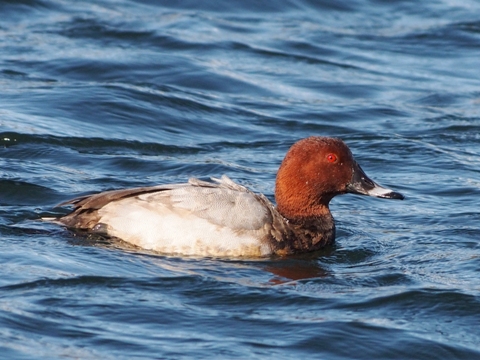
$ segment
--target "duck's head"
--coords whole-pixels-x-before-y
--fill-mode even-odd
[[[318,216],[328,212],[328,204],[333,197],[340,194],[351,193],[390,199],[404,199],[404,195],[381,186],[369,178],[355,160],[349,148],[341,139],[313,136],[296,142],[288,151],[279,169],[276,181],[275,196],[279,212],[287,218],[292,219],[306,217]]]

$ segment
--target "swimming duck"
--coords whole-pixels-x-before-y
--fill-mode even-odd
[[[263,194],[257,194],[234,182],[226,176],[208,182],[192,178],[187,183],[162,185],[109,191],[80,197],[63,203],[58,206],[73,205],[73,212],[54,220],[72,229],[79,229],[119,239],[142,248],[168,254],[196,256],[259,257],[274,255],[285,256],[291,254],[314,251],[333,243],[335,239],[335,223],[329,209],[329,201],[338,194],[351,193],[390,199],[405,199],[402,194],[380,186],[368,177],[355,160],[347,145],[341,139],[313,136],[297,141],[288,151],[277,173],[275,191],[276,207]]]

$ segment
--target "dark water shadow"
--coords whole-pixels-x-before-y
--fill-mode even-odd
[[[263,264],[262,268],[273,275],[269,282],[275,285],[287,283],[293,281],[304,280],[318,278],[323,278],[331,276],[330,271],[323,265],[319,261],[320,258],[329,257],[334,253],[336,247],[332,246],[315,252],[296,255],[284,258],[276,259],[271,260]]]

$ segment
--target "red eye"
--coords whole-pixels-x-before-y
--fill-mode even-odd
[[[328,154],[326,157],[327,161],[333,163],[335,163],[337,160],[337,156],[334,154]]]

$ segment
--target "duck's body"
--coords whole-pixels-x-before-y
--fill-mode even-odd
[[[316,236],[309,236],[302,227],[291,225],[265,196],[256,194],[224,176],[213,183],[192,179],[187,183],[111,191],[75,199],[60,205],[73,204],[76,210],[61,218],[60,222],[71,228],[87,229],[93,232],[118,238],[139,247],[164,253],[203,256],[259,257],[274,254],[288,254],[321,248],[334,240],[334,219],[322,223],[323,231],[315,231]]]
[[[317,250],[335,241],[335,225],[327,204],[337,194],[349,192],[388,198],[404,198],[400,194],[382,188],[369,179],[354,160],[348,148],[341,140],[321,137],[312,137],[297,142],[288,152],[278,172],[276,190],[277,208],[264,196],[252,192],[224,176],[213,183],[192,179],[187,183],[111,191],[75,199],[60,205],[72,204],[75,208],[71,213],[56,220],[64,225],[118,238],[137,246],[163,253],[200,256],[257,257],[275,254],[284,255]]]

